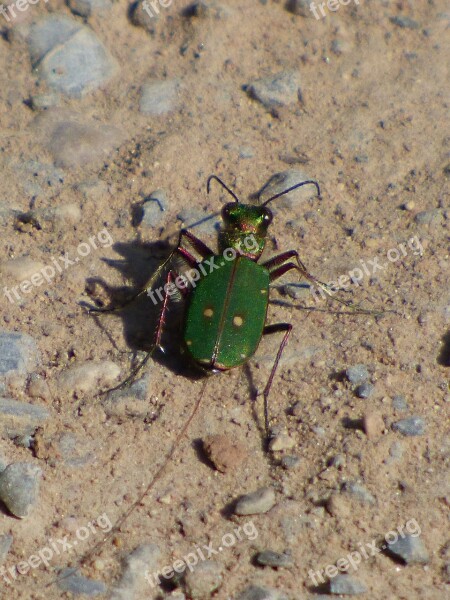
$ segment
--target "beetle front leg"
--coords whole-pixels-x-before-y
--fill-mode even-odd
[[[269,425],[269,421],[268,398],[272,384],[281,356],[286,345],[289,336],[292,330],[292,325],[288,323],[278,323],[265,326],[263,330],[263,335],[267,335],[280,332],[284,332],[284,335],[279,347],[270,375],[263,392],[264,402],[264,409],[265,429],[268,440],[270,435]]]

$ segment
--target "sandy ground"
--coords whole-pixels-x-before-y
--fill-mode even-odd
[[[188,3],[176,0],[161,11],[152,33],[130,22],[124,1],[94,12],[86,21],[116,62],[117,72],[103,85],[77,99],[61,94],[52,109],[40,110],[30,99],[50,90],[31,66],[27,40],[30,26],[50,13],[63,14],[83,25],[60,0],[30,5],[22,19],[2,25],[1,49],[2,285],[9,288],[61,255],[77,256],[77,247],[105,229],[103,244],[15,302],[0,294],[2,329],[29,334],[36,341],[41,358],[31,374],[7,379],[3,395],[48,408],[52,415],[35,433],[29,449],[2,438],[1,451],[6,463],[24,461],[39,465],[43,471],[39,497],[29,517],[20,520],[3,511],[0,530],[15,538],[3,565],[10,568],[62,536],[74,541],[77,529],[105,514],[113,524],[127,511],[151,479],[190,413],[203,385],[177,352],[176,330],[168,328],[166,356],[159,354],[146,367],[148,385],[141,396],[112,411],[98,390],[129,374],[135,352],[150,346],[155,323],[154,306],[144,298],[119,315],[92,319],[81,305],[116,301],[142,286],[165,255],[182,224],[180,219],[216,212],[228,198],[218,186],[206,195],[206,176],[217,173],[246,202],[273,174],[295,168],[321,184],[321,200],[310,190],[276,206],[268,241],[268,254],[296,248],[310,271],[327,283],[365,264],[370,272],[343,297],[366,307],[388,311],[383,316],[335,314],[343,308],[338,303],[315,302],[308,290],[297,289],[296,299],[274,288],[267,322],[289,321],[295,327],[271,390],[271,423],[286,430],[295,447],[274,454],[263,451],[261,393],[279,342],[265,339],[250,366],[209,378],[197,416],[179,450],[151,492],[81,571],[85,577],[106,583],[105,599],[124,574],[123,559],[138,546],[154,542],[161,549],[155,571],[205,544],[218,546],[224,535],[252,521],[258,536],[245,537],[213,558],[222,579],[216,598],[235,598],[251,584],[272,588],[292,599],[316,597],[308,571],[317,571],[414,519],[430,558],[427,565],[401,565],[382,552],[365,559],[351,575],[366,586],[365,598],[443,599],[448,576],[449,493],[448,484],[450,280],[449,257],[448,7],[444,1],[350,2],[320,19],[289,13],[282,2],[224,2],[193,18],[182,14]],[[0,587],[2,599],[74,597],[51,583],[58,568],[72,565],[103,536],[98,526],[74,549]],[[73,156],[98,138],[95,132],[62,149],[52,128],[59,119],[76,112],[79,123],[115,128],[111,147],[93,151],[92,159],[70,162]],[[299,73],[301,96],[270,111],[243,90],[251,81],[285,71]],[[178,81],[176,105],[166,115],[146,115],[139,111],[140,88],[149,79]],[[241,462],[225,473],[215,470],[199,449],[206,435],[222,433],[241,444]],[[275,490],[276,504],[267,514],[235,516],[230,505],[238,496],[269,486]],[[154,226],[138,222],[143,198],[159,188],[166,193],[166,209]],[[369,398],[358,398],[343,372],[359,362],[367,366],[374,389]],[[293,566],[287,568],[257,567],[254,554],[265,549],[291,553]],[[182,591],[135,583],[120,598],[163,597]],[[391,428],[392,423],[414,414],[427,424],[423,434],[405,437]],[[64,207],[63,216],[40,223],[17,221],[18,212]],[[371,436],[356,424],[373,413],[384,420]],[[344,492],[346,482],[358,482],[368,494],[365,500]],[[214,247],[214,231],[202,225],[193,231]],[[299,456],[298,465],[285,469],[279,464],[284,454]],[[419,27],[400,27],[391,17],[411,17]],[[399,411],[392,399],[401,394],[408,408]],[[40,164],[37,174],[23,166],[32,159]],[[368,268],[376,256],[384,268]],[[27,256],[29,266],[10,261]],[[45,383],[29,388],[36,375]],[[49,183],[42,164],[54,173]],[[100,364],[97,371],[74,370]],[[299,281],[293,273],[282,281]]]

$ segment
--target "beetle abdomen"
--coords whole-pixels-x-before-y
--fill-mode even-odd
[[[187,348],[194,361],[207,368],[224,370],[238,366],[244,363],[255,353],[262,335],[267,313],[269,284],[269,271],[248,258],[240,256],[231,261],[226,261],[222,255],[214,256],[214,263],[219,267],[209,273],[209,265],[204,269],[208,274],[200,279],[192,290],[187,309],[184,331],[184,340]]]

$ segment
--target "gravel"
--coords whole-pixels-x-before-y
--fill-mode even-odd
[[[329,590],[330,594],[358,595],[362,594],[367,592],[367,587],[361,582],[353,577],[349,575],[343,574],[339,574],[335,577],[329,581]]]
[[[412,416],[401,420],[397,421],[392,424],[392,429],[395,431],[400,433],[405,436],[419,436],[424,434],[426,428],[426,424],[423,418],[416,416]]]
[[[407,565],[420,564],[428,564],[430,559],[427,551],[423,542],[419,536],[405,535],[404,537],[400,537],[394,542],[387,545],[386,550],[387,553]]]
[[[21,518],[27,517],[37,502],[40,480],[42,473],[42,469],[33,463],[19,462],[8,465],[0,474],[0,499],[14,516]]]
[[[67,568],[60,571],[59,575],[58,586],[61,590],[77,595],[95,596],[106,593],[107,589],[103,582],[90,579],[76,573],[76,570],[72,568]]]
[[[275,490],[271,487],[263,487],[252,493],[242,496],[236,503],[234,511],[236,515],[245,515],[260,514],[268,512],[275,504]]]

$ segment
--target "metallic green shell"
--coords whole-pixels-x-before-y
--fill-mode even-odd
[[[184,340],[187,349],[194,361],[207,368],[224,370],[244,364],[255,353],[261,338],[266,319],[269,293],[269,273],[267,269],[246,257],[239,256],[232,260],[226,261],[222,255],[214,256],[214,263],[221,266],[210,273],[209,265],[202,263],[207,274],[201,277],[196,286],[191,292],[186,312],[184,331]]]

